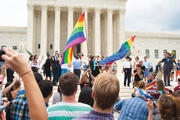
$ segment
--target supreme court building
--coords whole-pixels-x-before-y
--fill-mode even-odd
[[[60,51],[60,53],[63,53],[66,43],[79,17],[81,16],[82,12],[86,12],[86,18],[85,22],[86,26],[85,32],[87,39],[88,44],[84,43],[76,47],[74,52],[78,52],[80,53],[87,54],[87,47],[89,52],[93,55],[99,55],[106,56],[112,54],[119,49],[122,42],[125,41],[125,30],[124,26],[126,2],[128,0],[28,0],[28,33],[27,31],[28,50],[35,54],[44,55],[48,52],[52,55],[55,50]]]
[[[87,56],[87,51],[93,55],[108,56],[116,52],[120,47],[122,43],[130,38],[134,34],[136,34],[136,38],[131,49],[131,57],[139,56],[142,61],[144,56],[147,56],[154,65],[161,59],[163,58],[165,52],[169,52],[176,51],[177,59],[180,59],[180,35],[179,33],[150,32],[145,32],[129,31],[125,30],[125,26],[126,4],[127,0],[27,0],[28,18],[28,27],[4,27],[0,26],[0,47],[10,47],[22,53],[27,54],[25,51],[26,49],[34,54],[46,56],[47,51],[51,55],[56,51],[63,53],[66,43],[78,19],[84,11],[86,14],[86,19],[85,21],[87,42],[82,43],[74,48],[74,53],[82,53]]]

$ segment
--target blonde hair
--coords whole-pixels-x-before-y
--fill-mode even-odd
[[[120,88],[119,82],[117,78],[115,77],[117,76],[112,75],[109,73],[101,73],[103,74],[99,74],[95,79],[94,86],[93,85],[94,99],[97,106],[104,110],[105,109],[111,108],[112,106],[115,102],[117,100]]]

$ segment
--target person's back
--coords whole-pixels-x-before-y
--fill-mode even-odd
[[[93,110],[92,110],[88,113],[79,117],[74,119],[75,120],[114,120],[114,118],[112,112],[112,107],[114,103],[115,103],[118,98],[119,90],[119,82],[117,78],[109,73],[101,73],[103,74],[99,74],[95,79],[95,80],[92,91],[92,96],[94,100],[94,103]]]
[[[48,108],[48,119],[51,120],[70,120],[74,118],[78,117],[89,112],[92,108],[88,105],[82,103],[78,103],[75,99],[75,96],[77,92],[78,78],[76,75],[70,72],[69,72],[67,73],[66,73],[60,78],[59,83],[59,89],[61,90],[62,94],[62,102],[60,102],[49,107]]]
[[[121,101],[115,105],[115,109],[118,110],[120,110],[120,114],[118,118],[118,120],[147,120],[148,116],[148,112],[149,112],[147,107],[146,106],[146,102],[143,97],[134,97],[136,98],[132,98],[126,99],[122,101]]]
[[[89,112],[92,108],[88,105],[81,103],[72,103],[64,102],[60,102],[56,104],[55,104],[48,108],[48,119],[51,120],[70,120],[74,118],[78,117]]]

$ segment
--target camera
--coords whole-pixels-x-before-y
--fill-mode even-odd
[[[2,50],[0,50],[0,62],[4,62],[3,58],[2,60],[2,55],[4,55],[6,53]]]

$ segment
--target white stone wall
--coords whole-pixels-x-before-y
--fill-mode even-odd
[[[9,48],[13,48],[13,46],[17,46],[17,51],[22,52],[24,52],[26,46],[24,45],[24,41],[26,41],[26,28],[24,27],[0,27],[0,49],[3,46],[5,46]]]
[[[180,59],[180,35],[175,33],[160,33],[142,32],[126,32],[126,40],[127,40],[134,34],[138,35],[137,36],[135,40],[131,49],[132,54],[131,55],[133,61],[135,56],[139,56],[142,61],[144,56],[146,56],[145,51],[145,49],[149,49],[150,51],[150,57],[149,59],[152,64],[155,65],[163,58],[164,54],[163,50],[167,50],[168,52],[172,52],[172,50],[176,50],[177,59]],[[0,27],[0,47],[3,46],[9,47],[16,46],[18,47],[18,51],[23,52],[24,52],[27,47],[26,42],[26,28],[24,27]],[[89,34],[88,39],[88,48],[90,53],[95,51],[94,50],[94,39],[90,37],[93,36],[93,30],[90,29],[88,33]],[[66,43],[65,42],[67,39],[67,34],[62,34],[61,35],[61,52],[63,51]],[[61,15],[61,25],[65,25],[66,26],[67,23],[66,18],[64,18],[67,14],[66,12],[62,12]],[[33,47],[37,47],[40,42],[39,37],[41,36],[37,35],[39,36],[35,39],[37,40],[35,44],[33,44]],[[47,38],[53,38],[53,29],[49,29],[49,31],[48,36],[52,36]],[[154,49],[158,49],[159,54],[159,58],[155,58],[155,54]],[[61,31],[63,33],[67,33],[67,27],[63,28],[62,26]],[[107,49],[103,46],[108,43],[103,43],[101,47],[102,47],[102,51],[103,50]],[[117,46],[118,50],[121,47],[116,44],[113,46]],[[106,37],[101,36],[101,39],[106,39]],[[87,24],[92,25],[94,24],[90,22]],[[52,50],[51,55],[53,52]],[[88,18],[91,19],[91,17]],[[100,28],[103,29],[103,28],[104,27]],[[51,41],[52,40],[48,41],[51,42]],[[49,48],[49,43],[48,46]]]

